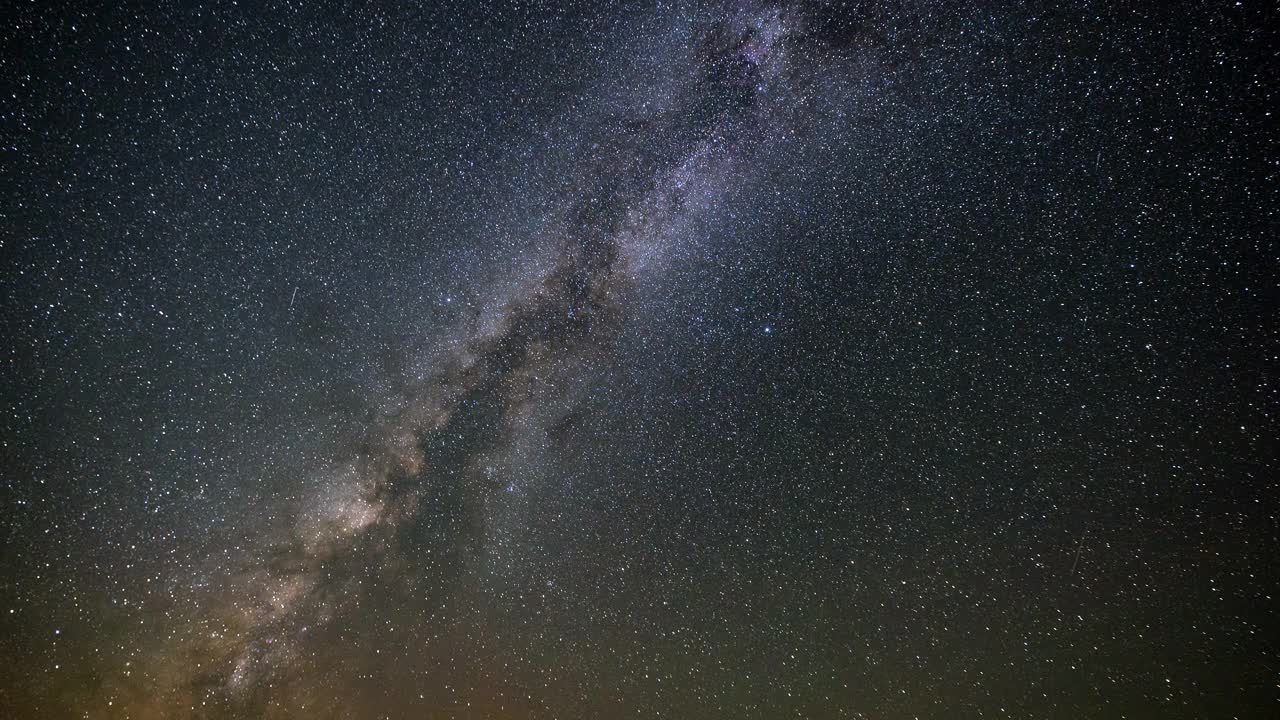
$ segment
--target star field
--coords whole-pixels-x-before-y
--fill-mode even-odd
[[[2,411],[0,415],[0,716],[20,718],[1255,718],[1277,713],[1277,296],[1274,12],[1252,2],[1167,5],[686,1],[676,2],[519,2],[14,5],[3,21]]]

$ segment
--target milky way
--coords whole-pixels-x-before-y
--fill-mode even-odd
[[[779,132],[795,131],[779,102],[799,103],[791,61],[792,25],[804,20],[790,11],[742,5],[724,19],[696,29],[691,64],[676,66],[675,99],[654,116],[628,113],[607,125],[603,142],[593,143],[563,213],[545,227],[553,253],[546,267],[462,336],[398,397],[381,406],[353,458],[341,460],[313,498],[304,498],[296,522],[251,555],[250,566],[203,604],[216,618],[195,620],[218,629],[177,651],[203,658],[193,671],[179,669],[170,686],[141,704],[163,708],[211,695],[226,701],[233,711],[258,714],[270,697],[270,683],[295,673],[308,632],[358,610],[359,569],[410,551],[398,538],[401,525],[415,526],[424,503],[454,502],[456,515],[444,533],[445,554],[489,552],[504,492],[514,492],[543,438],[576,407],[578,395],[589,391],[590,366],[606,361],[633,286],[660,269],[670,246],[685,239],[684,228],[716,201],[718,187],[741,180]],[[162,665],[177,662],[171,649],[154,661]]]
[[[7,544],[0,620],[7,660],[0,712],[18,717],[583,717],[1262,717],[1275,710],[1274,589],[1274,338],[1263,321],[1274,298],[1274,214],[1260,116],[1272,93],[1265,37],[1240,7],[1160,13],[1084,7],[983,8],[951,3],[739,2],[449,5],[385,10],[343,6],[22,12],[5,34],[14,108],[7,116],[6,219],[15,232],[7,281],[4,458]]]

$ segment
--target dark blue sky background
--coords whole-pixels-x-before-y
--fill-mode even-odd
[[[1273,13],[1246,2],[1125,9],[1103,4],[835,3],[463,3],[371,6],[355,3],[15,5],[3,25],[0,437],[0,714],[22,717],[807,717],[1270,717],[1276,709],[1276,250]]]

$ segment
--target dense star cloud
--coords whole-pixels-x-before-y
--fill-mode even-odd
[[[443,3],[382,9],[340,4],[195,7],[18,8],[6,33],[6,252],[3,451],[5,522],[0,713],[20,717],[493,717],[1268,717],[1277,707],[1275,633],[1275,235],[1271,36],[1252,7],[1190,6],[1156,14],[1105,7],[743,1],[662,3]]]

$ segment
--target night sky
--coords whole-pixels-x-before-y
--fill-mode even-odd
[[[432,3],[7,4],[0,27],[0,328],[0,718],[1275,718],[1280,711],[1277,253],[1276,9],[1268,3],[646,2],[457,2]]]

